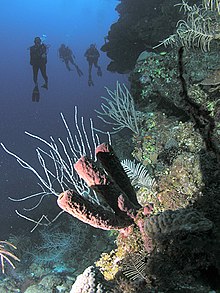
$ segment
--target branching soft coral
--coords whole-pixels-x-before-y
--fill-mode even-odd
[[[0,241],[0,253],[1,267],[3,275],[5,272],[5,268],[4,261],[5,261],[13,268],[15,268],[15,266],[11,260],[9,259],[11,258],[17,261],[20,261],[18,257],[17,257],[12,253],[10,252],[8,248],[11,248],[9,247],[16,249],[16,247],[12,244],[10,242],[4,241]]]

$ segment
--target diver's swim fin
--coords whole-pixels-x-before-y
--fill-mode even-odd
[[[39,90],[38,86],[35,86],[32,93],[32,101],[35,102],[39,102],[40,96]]]
[[[48,91],[48,83],[44,83],[41,87],[47,89]]]
[[[89,78],[88,82],[88,86],[94,86],[94,84],[91,78],[90,80]]]
[[[75,65],[77,72],[77,73],[79,76],[79,77],[83,76],[83,73],[77,65]]]

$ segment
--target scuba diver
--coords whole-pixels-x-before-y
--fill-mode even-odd
[[[97,69],[97,74],[98,76],[102,76],[102,73],[101,68],[98,64],[98,59],[100,56],[99,52],[96,47],[95,44],[91,44],[89,48],[86,51],[84,55],[87,59],[89,66],[89,72],[88,85],[90,86],[94,86],[94,84],[92,80],[92,74],[91,76],[92,69],[93,64]]]
[[[83,73],[78,66],[74,61],[75,57],[71,49],[67,46],[64,45],[66,44],[61,44],[61,45],[58,51],[59,53],[59,57],[65,64],[68,71],[72,71],[69,64],[70,63],[75,66],[77,72],[80,78],[83,74]]]
[[[44,80],[44,84],[42,86],[43,88],[48,89],[48,79],[46,71],[47,57],[47,51],[48,47],[44,44],[42,42],[40,37],[35,37],[34,41],[34,45],[30,47],[30,64],[32,65],[33,71],[33,80],[35,84],[36,93],[37,93],[38,85],[38,73],[40,69],[40,71]],[[39,94],[39,89],[38,92]]]

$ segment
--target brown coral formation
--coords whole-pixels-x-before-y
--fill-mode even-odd
[[[171,33],[175,26],[175,20],[178,20],[179,16],[177,12],[178,8],[173,5],[176,4],[176,0],[167,0],[162,2],[159,0],[152,1],[148,0],[121,0],[119,4],[117,5],[116,10],[119,14],[119,20],[111,26],[110,30],[101,49],[112,60],[107,68],[110,72],[126,73],[132,70],[134,67],[139,54],[147,48],[149,51],[153,51],[153,46],[157,45],[160,40],[163,39],[164,34],[167,35]],[[160,29],[163,25],[163,30]]]
[[[181,209],[175,211],[167,210],[160,214],[154,215],[149,218],[145,220],[145,232],[154,238],[158,238],[161,234],[166,235],[173,234],[181,232],[189,233],[200,232],[205,232],[211,230],[213,227],[213,223],[202,215],[202,214],[194,210],[186,209]]]

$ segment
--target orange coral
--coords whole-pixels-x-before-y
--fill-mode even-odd
[[[16,246],[15,246],[9,242],[5,241],[0,241],[0,253],[1,267],[3,275],[5,272],[4,261],[5,261],[11,266],[14,268],[15,268],[14,264],[12,262],[9,257],[10,257],[15,260],[19,261],[21,260],[17,257],[6,248],[5,246],[11,247],[15,249],[17,249]]]

